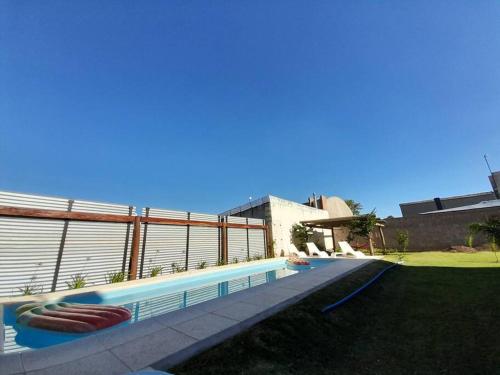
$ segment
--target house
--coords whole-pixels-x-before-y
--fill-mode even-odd
[[[270,229],[270,240],[273,246],[275,256],[288,255],[291,242],[291,230],[293,225],[304,221],[343,217],[352,217],[352,212],[345,202],[345,201],[338,197],[327,197],[322,195],[318,199],[315,198],[309,199],[308,203],[303,204],[280,198],[270,195],[251,201],[220,214],[224,216],[228,215],[252,218],[265,219]],[[345,237],[344,229],[340,228],[336,228],[334,233],[329,229],[315,229],[313,232],[313,241],[323,248],[328,249],[333,249],[333,234],[336,240]]]

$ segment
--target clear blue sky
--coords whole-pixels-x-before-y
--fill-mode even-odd
[[[0,0],[0,189],[202,212],[220,212],[267,193],[302,202],[313,192],[359,200],[368,210],[376,206],[379,216],[399,215],[398,202],[490,190],[482,154],[489,153],[493,168],[500,169],[500,1],[228,1],[40,1]]]

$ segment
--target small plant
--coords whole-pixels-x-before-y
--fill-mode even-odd
[[[235,264],[239,263],[239,259],[236,257],[234,257],[231,263],[234,264]]]
[[[172,270],[172,272],[175,273],[185,272],[186,271],[185,267],[183,267],[177,264],[177,263],[173,263],[171,264]]]
[[[407,249],[409,245],[409,235],[408,231],[397,231],[396,235],[398,244],[399,245],[397,254],[398,260],[399,262],[403,262],[405,260],[406,254]]]
[[[224,261],[222,259],[218,259],[216,263],[216,266],[221,266],[225,265]]]
[[[273,258],[277,255],[275,254],[276,248],[276,241],[274,240],[272,240],[271,245],[271,251],[269,255],[267,255],[271,258]]]
[[[206,261],[201,261],[197,264],[196,269],[203,269],[207,268],[208,264]]]
[[[87,285],[86,279],[86,275],[81,274],[77,274],[72,276],[71,277],[71,281],[67,281],[66,283],[68,287],[68,289],[78,289],[83,288]]]
[[[108,284],[119,283],[125,281],[125,273],[120,271],[121,272],[109,272],[106,277],[106,283]]]
[[[469,226],[469,229],[472,234],[482,233],[485,234],[490,244],[490,247],[495,256],[497,264],[499,262],[497,253],[498,249],[498,245],[500,242],[500,217],[493,216],[488,218],[484,222],[478,223],[474,223]]]
[[[263,259],[263,256],[261,255],[255,254],[254,256],[253,254],[252,260],[259,260]]]
[[[17,288],[21,293],[23,296],[27,296],[32,295],[43,292],[43,287],[35,283],[36,277],[36,275],[33,275],[28,283],[24,284],[25,285],[21,288]]]
[[[150,277],[155,277],[161,274],[164,268],[163,266],[153,266],[150,271]]]
[[[469,233],[466,237],[465,242],[467,247],[473,248],[474,236],[472,233]]]
[[[407,249],[409,245],[409,235],[408,231],[397,231],[396,235],[397,237],[397,243],[398,241],[399,248],[402,252],[406,252]]]

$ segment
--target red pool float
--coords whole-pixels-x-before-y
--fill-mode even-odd
[[[17,323],[23,325],[31,327],[64,332],[75,333],[86,333],[110,327],[128,320],[132,317],[128,309],[121,307],[106,305],[99,305],[68,303],[60,302],[62,303],[40,304],[35,303],[23,305],[16,309]]]

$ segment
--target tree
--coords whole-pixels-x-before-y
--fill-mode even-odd
[[[312,231],[308,228],[300,224],[294,224],[291,230],[291,240],[296,246],[300,251],[305,251],[307,247],[306,244],[312,234]]]
[[[351,210],[354,216],[356,216],[360,215],[361,211],[363,207],[362,207],[361,203],[355,201],[351,199],[347,199],[349,200],[345,200],[345,202],[347,205]]]
[[[376,217],[375,210],[372,210],[369,214],[358,217],[351,221],[348,225],[349,231],[350,229],[348,240],[350,241],[356,236],[367,238],[369,242],[370,252],[371,255],[374,255],[373,244],[371,237],[371,234],[377,223],[377,219]]]
[[[398,261],[400,262],[404,261],[406,252],[409,245],[409,232],[406,230],[402,231],[398,230],[397,232],[396,230],[396,238],[399,246],[398,257]]]
[[[499,262],[497,254],[497,247],[500,242],[500,217],[495,217],[494,216],[487,218],[484,222],[478,223],[474,223],[470,224],[469,229],[472,234],[482,233],[486,235],[490,243],[491,249],[494,253],[496,258],[496,262]]]

